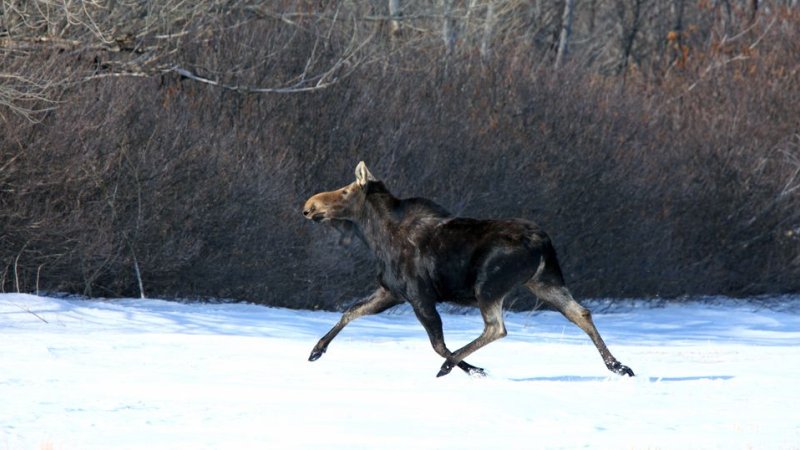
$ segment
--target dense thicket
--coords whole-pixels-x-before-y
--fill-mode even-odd
[[[352,182],[354,165],[363,158],[398,196],[426,196],[459,214],[479,217],[518,216],[538,221],[554,238],[569,285],[581,297],[673,296],[711,294],[746,295],[800,291],[800,10],[787,2],[535,1],[399,2],[401,11],[364,1],[312,2],[198,1],[190,9],[148,8],[146,2],[83,2],[106,7],[72,12],[55,1],[3,2],[0,31],[0,116],[0,288],[5,291],[56,291],[113,296],[219,297],[301,308],[336,308],[373,289],[375,272],[363,244],[342,245],[336,230],[306,222],[299,211],[308,195]],[[521,295],[514,307],[529,307],[532,299]],[[25,5],[51,5],[52,9],[27,10]]]

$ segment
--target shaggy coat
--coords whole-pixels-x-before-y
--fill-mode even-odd
[[[356,169],[356,181],[338,190],[314,195],[304,204],[303,215],[316,222],[329,221],[339,228],[353,233],[365,242],[377,259],[379,288],[366,299],[348,308],[340,320],[315,346],[309,358],[312,362],[321,357],[334,337],[351,321],[363,315],[376,314],[403,302],[408,302],[427,332],[434,350],[445,359],[437,376],[446,375],[456,366],[470,374],[484,374],[483,369],[467,364],[464,359],[479,348],[506,335],[502,312],[503,300],[516,286],[525,285],[541,300],[551,305],[587,333],[594,343],[608,369],[618,374],[633,375],[632,370],[622,364],[610,353],[593,323],[590,312],[575,301],[565,285],[554,248],[548,235],[532,222],[520,219],[490,220],[455,217],[434,202],[423,198],[399,199],[393,196],[382,182],[378,181],[361,161]],[[479,307],[484,321],[484,329],[481,335],[460,349],[451,352],[445,344],[441,320],[435,304],[444,301]]]

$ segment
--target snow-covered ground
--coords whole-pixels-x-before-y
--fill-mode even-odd
[[[733,306],[696,304],[650,308],[639,307],[595,314],[595,321],[613,353],[636,372],[636,378],[622,378],[607,372],[589,338],[556,313],[506,314],[509,336],[475,353],[468,362],[486,368],[490,376],[476,380],[457,370],[442,379],[434,377],[442,361],[431,349],[424,331],[407,309],[358,320],[343,331],[319,362],[306,361],[311,348],[339,317],[336,313],[294,311],[241,304],[185,304],[153,300],[90,301],[0,294],[0,449],[279,449],[290,448],[403,449],[407,448],[502,449],[575,448],[641,449],[647,448],[800,449],[800,314],[739,304]],[[443,315],[448,346],[456,348],[477,336],[483,326],[478,315]]]

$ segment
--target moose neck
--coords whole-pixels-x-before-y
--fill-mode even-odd
[[[396,209],[400,201],[389,192],[381,182],[371,182],[366,186],[367,192],[365,202],[360,212],[354,221],[361,237],[378,259],[385,261],[394,253],[398,237],[397,233],[399,225]]]

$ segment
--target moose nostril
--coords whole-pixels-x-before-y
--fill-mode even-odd
[[[308,216],[310,213],[311,212],[310,209],[307,209],[303,211],[303,215],[306,216]]]

